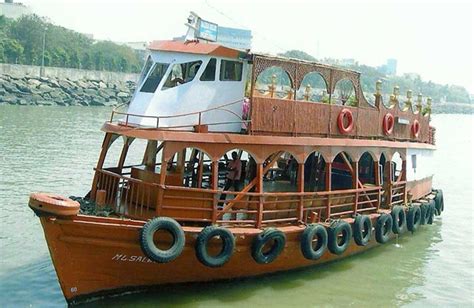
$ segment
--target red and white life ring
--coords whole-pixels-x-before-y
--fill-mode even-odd
[[[352,112],[349,109],[345,108],[343,109],[342,109],[338,116],[337,121],[337,123],[339,130],[342,134],[346,134],[350,133],[353,129],[354,125]],[[347,126],[345,123],[345,119],[347,119]]]
[[[418,138],[420,131],[421,128],[420,125],[419,121],[415,119],[413,122],[413,123],[411,127],[411,131],[414,137],[417,138]]]
[[[388,113],[384,116],[383,121],[383,130],[385,135],[389,135],[393,133],[394,125],[395,124],[394,117],[391,113]]]

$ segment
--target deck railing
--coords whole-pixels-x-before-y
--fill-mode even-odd
[[[243,102],[243,98],[239,100],[204,110],[195,112],[164,116],[156,116],[136,114],[118,111],[117,108],[112,111],[109,122],[113,123],[116,115],[124,116],[120,123],[126,126],[130,126],[130,117],[145,119],[153,119],[154,124],[151,128],[172,130],[181,129],[193,128],[196,126],[202,126],[204,125],[209,126],[222,125],[235,124],[237,123],[242,124],[244,123],[248,125],[251,121],[242,119],[242,115],[237,113],[229,108],[229,107]],[[203,115],[216,111],[220,111],[231,114],[236,119],[235,121],[215,122],[203,122]],[[182,119],[184,118],[193,124],[167,126],[159,125],[166,119]]]
[[[134,218],[147,219],[157,216],[169,216],[179,221],[202,222],[231,225],[244,224],[260,227],[264,225],[275,223],[320,222],[332,219],[350,217],[359,214],[376,212],[380,207],[382,188],[377,186],[335,191],[313,192],[266,192],[262,193],[246,192],[243,197],[234,199],[236,194],[242,194],[238,192],[153,184],[105,170],[96,170],[97,182],[96,189],[106,191],[106,204],[115,209],[117,213]],[[231,202],[233,207],[225,206]]]
[[[406,197],[407,192],[406,181],[398,181],[400,182],[395,182],[391,183],[390,193],[390,206],[401,205],[405,203]]]

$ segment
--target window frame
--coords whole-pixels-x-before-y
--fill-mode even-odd
[[[219,67],[219,81],[228,82],[242,82],[243,78],[243,71],[244,69],[243,62],[235,60],[231,60],[221,59]],[[224,61],[229,62],[233,62],[235,66],[235,62],[236,63],[240,64],[241,69],[240,70],[240,75],[239,79],[236,80],[232,79],[223,79],[223,66],[225,69]]]

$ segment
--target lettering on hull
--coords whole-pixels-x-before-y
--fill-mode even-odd
[[[122,254],[116,254],[111,259],[115,261],[129,262],[148,263],[155,263],[152,260],[144,256],[130,255]]]

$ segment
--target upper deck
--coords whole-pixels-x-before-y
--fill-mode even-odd
[[[378,83],[374,106],[368,103],[361,88],[360,73],[354,71],[312,62],[247,53],[213,44],[170,42],[160,42],[151,45],[153,64],[147,64],[128,112],[113,111],[110,122],[118,121],[123,125],[159,130],[235,133],[253,135],[363,139],[371,139],[434,144],[434,128],[429,126],[431,103],[429,99],[424,109],[420,96],[415,107],[410,96],[401,108],[396,89],[386,107]],[[152,93],[142,93],[157,67],[165,70]],[[183,83],[170,84],[173,79],[182,79]],[[316,76],[322,82],[314,83]],[[177,67],[181,75],[175,76]],[[161,62],[171,63],[163,66]]]

